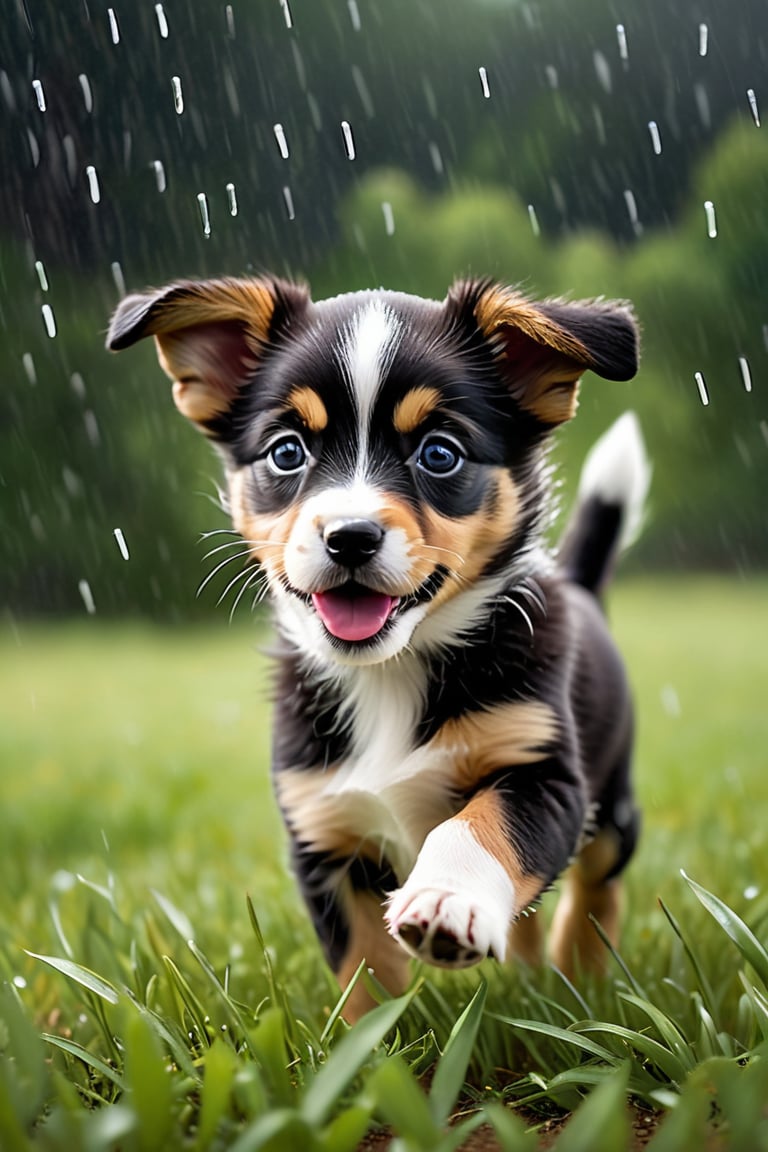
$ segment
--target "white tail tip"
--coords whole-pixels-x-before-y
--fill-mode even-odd
[[[625,548],[635,540],[643,524],[645,503],[651,479],[652,467],[647,456],[638,418],[634,412],[626,411],[593,446],[587,456],[582,470],[579,487],[580,499],[595,497],[606,503],[621,505],[624,509],[620,546]]]

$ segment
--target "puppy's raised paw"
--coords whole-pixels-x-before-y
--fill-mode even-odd
[[[435,965],[452,968],[468,967],[492,954],[503,960],[506,946],[506,928],[468,892],[449,892],[436,888],[410,888],[406,886],[394,894],[386,914],[386,922],[389,931],[407,951],[417,958]]]

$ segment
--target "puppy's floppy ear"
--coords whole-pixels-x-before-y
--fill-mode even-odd
[[[304,287],[267,277],[178,282],[159,289],[131,295],[122,300],[111,319],[106,347],[117,352],[148,336],[154,336],[159,362],[173,382],[173,398],[180,411],[210,437],[221,438],[225,419],[276,334],[306,309],[310,296]]]
[[[448,298],[471,306],[477,326],[494,351],[507,386],[517,403],[545,426],[550,427],[569,419],[577,409],[579,378],[587,368],[606,379],[626,381],[636,374],[638,358],[638,332],[631,305],[620,301],[588,301],[570,302],[559,300],[533,302],[514,289],[483,281],[456,283]]]

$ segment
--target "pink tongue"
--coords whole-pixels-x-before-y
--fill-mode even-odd
[[[337,638],[347,641],[357,641],[367,639],[377,634],[384,625],[397,600],[387,595],[371,592],[350,595],[341,589],[312,594],[313,604],[327,630]]]

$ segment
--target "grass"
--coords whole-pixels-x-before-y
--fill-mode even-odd
[[[0,637],[0,980],[0,1148],[54,1152],[169,1149],[354,1149],[374,1123],[388,1124],[405,1150],[458,1148],[480,1123],[490,1125],[499,1148],[536,1148],[535,1121],[575,1110],[554,1143],[559,1152],[593,1147],[596,1130],[607,1152],[629,1146],[626,1097],[665,1114],[649,1145],[656,1152],[687,1147],[768,1149],[768,936],[767,707],[768,586],[765,582],[682,578],[618,584],[610,612],[633,676],[639,711],[637,778],[646,831],[627,878],[627,930],[608,979],[567,983],[555,972],[484,966],[454,975],[420,971],[407,997],[386,1003],[349,1030],[286,870],[284,838],[268,782],[268,665],[260,653],[268,638],[249,622],[184,632],[123,625],[6,626]],[[524,1105],[525,1122],[506,1105]]]

